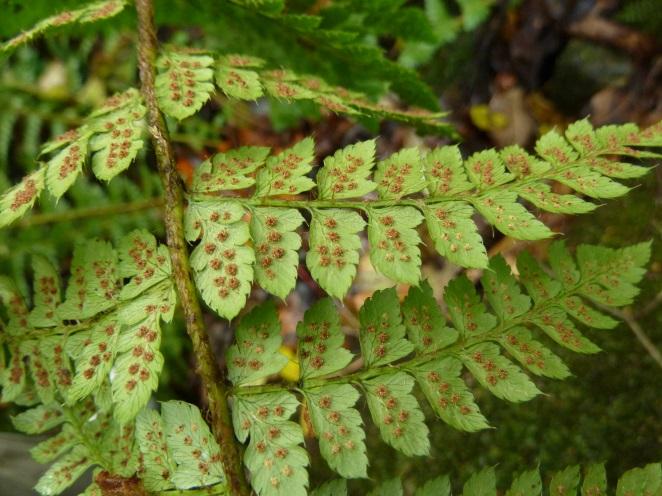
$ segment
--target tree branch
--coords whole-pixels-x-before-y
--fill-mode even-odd
[[[231,494],[248,495],[249,491],[243,470],[239,447],[235,440],[226,396],[225,379],[217,363],[204,327],[201,308],[191,276],[187,247],[185,242],[183,224],[183,194],[165,121],[158,107],[155,91],[155,62],[157,47],[152,0],[136,0],[138,22],[138,60],[142,94],[147,110],[147,122],[153,145],[158,169],[164,189],[165,198],[164,219],[168,244],[176,287],[185,318],[187,332],[192,342],[197,364],[197,369],[206,392],[212,420],[211,424],[212,430],[221,448],[222,461]]]

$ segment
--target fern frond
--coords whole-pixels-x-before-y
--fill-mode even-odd
[[[0,336],[11,352],[10,365],[0,376],[3,401],[13,401],[33,387],[44,407],[61,404],[72,406],[108,387],[108,398],[113,407],[113,415],[118,422],[126,424],[140,411],[156,388],[163,360],[159,351],[161,319],[169,322],[174,311],[175,296],[170,275],[170,259],[164,246],[158,246],[154,237],[144,231],[134,231],[125,238],[117,252],[106,242],[94,240],[78,245],[74,253],[69,282],[61,302],[57,272],[48,260],[42,257],[35,258],[34,308],[30,311],[22,296],[12,281],[7,277],[0,278],[0,297],[7,309],[9,320]],[[25,380],[28,373],[33,381]]]
[[[189,241],[203,240],[194,250],[196,280],[205,301],[223,317],[232,318],[242,309],[255,273],[262,288],[283,298],[295,286],[295,251],[302,243],[296,230],[302,219],[295,209],[311,212],[306,262],[314,279],[329,294],[341,299],[351,286],[359,259],[360,235],[366,224],[361,212],[366,212],[371,261],[377,270],[397,282],[416,284],[420,278],[419,238],[416,228],[424,220],[438,254],[463,267],[486,268],[488,261],[485,247],[472,217],[477,212],[503,233],[516,239],[533,240],[552,236],[553,232],[519,202],[520,197],[543,211],[577,214],[593,210],[597,205],[581,197],[611,198],[625,194],[629,188],[613,179],[639,177],[649,170],[613,157],[659,157],[642,147],[662,147],[661,123],[643,131],[631,125],[607,126],[594,130],[586,120],[569,126],[565,138],[552,130],[536,143],[537,157],[517,147],[479,152],[463,161],[457,147],[443,147],[420,157],[417,149],[406,149],[374,165],[375,141],[353,144],[326,158],[316,174],[317,199],[282,198],[311,190],[315,183],[308,177],[313,155],[312,142],[309,138],[269,159],[264,148],[249,147],[216,155],[201,165],[192,182],[187,218]],[[228,273],[221,255],[225,250],[241,255],[236,274]],[[575,190],[574,194],[552,193],[549,182],[555,180]],[[228,190],[243,190],[255,185],[252,198],[224,196]],[[217,239],[220,232],[227,232],[227,238]],[[228,285],[230,276],[237,280]]]
[[[29,42],[36,37],[54,29],[71,24],[78,23],[90,23],[99,21],[113,17],[120,13],[128,3],[124,0],[108,0],[104,1],[91,3],[79,9],[64,11],[56,15],[43,19],[30,29],[1,44],[0,45],[0,55],[6,54],[11,52],[19,46]]]
[[[18,184],[5,193],[0,199],[0,227],[4,227],[21,217],[31,208],[43,190],[48,189],[57,200],[72,186],[90,155],[92,169],[97,178],[108,181],[129,167],[143,145],[142,133],[144,124],[143,119],[145,109],[136,90],[131,89],[108,99],[101,107],[92,112],[81,127],[69,131],[42,146],[41,155],[53,155],[41,167],[26,177]]]
[[[361,418],[354,406],[359,398],[357,387],[366,394],[371,415],[385,442],[407,455],[426,455],[429,449],[428,430],[412,388],[416,381],[436,414],[452,427],[471,432],[489,427],[462,376],[465,370],[496,397],[512,402],[528,401],[541,392],[525,372],[561,380],[570,374],[558,356],[533,336],[541,332],[562,346],[579,353],[595,353],[600,349],[583,335],[565,309],[571,299],[575,305],[573,311],[583,316],[580,321],[592,327],[588,315],[602,316],[586,300],[610,306],[628,305],[638,291],[636,285],[643,276],[650,253],[649,242],[617,250],[587,245],[578,248],[575,260],[560,241],[550,251],[555,276],[550,275],[528,255],[518,258],[519,281],[512,275],[503,258],[493,257],[481,280],[487,305],[481,301],[474,287],[464,275],[448,284],[444,297],[453,327],[448,327],[427,283],[412,287],[401,306],[394,289],[376,292],[361,308],[359,338],[362,369],[344,376],[342,371],[352,357],[345,348],[338,315],[330,298],[313,305],[297,329],[301,377],[295,389],[304,399],[304,416],[309,417],[320,444],[321,453],[331,468],[346,478],[366,476],[367,462]],[[295,412],[298,401],[286,385],[251,386],[280,371],[287,361],[278,351],[281,341],[275,307],[270,304],[253,309],[242,321],[237,332],[237,342],[228,353],[229,378],[235,383],[234,400],[241,412],[236,419],[239,439],[245,440],[252,424],[244,409],[248,404],[261,423],[261,432],[269,432],[271,408],[283,412],[277,422],[284,422]],[[245,462],[256,481],[276,477],[275,488],[283,481],[258,448],[246,451]],[[301,427],[290,422],[291,440],[303,438]],[[298,475],[295,479],[300,485],[296,491],[303,491],[306,479]],[[269,494],[267,486],[259,486],[258,494]],[[281,463],[290,461],[285,451]]]
[[[230,98],[253,101],[265,95],[284,101],[308,100],[335,113],[351,115],[360,115],[382,119],[389,119],[409,124],[428,131],[445,134],[453,133],[448,124],[439,119],[445,114],[419,110],[401,110],[392,106],[371,102],[364,94],[331,85],[318,77],[281,69],[276,70],[267,68],[265,61],[252,56],[233,54],[220,56],[215,59],[204,53],[195,53],[173,50],[162,53],[157,65],[161,70],[157,77],[156,89],[160,107],[168,115],[180,120],[195,114],[213,91],[213,81]]]

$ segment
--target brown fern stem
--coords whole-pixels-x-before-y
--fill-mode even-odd
[[[200,376],[207,395],[208,404],[211,415],[211,428],[221,448],[222,461],[231,494],[248,496],[249,490],[243,471],[239,447],[234,436],[226,394],[225,377],[219,368],[204,327],[201,308],[192,279],[183,225],[184,204],[181,184],[175,165],[174,156],[165,121],[158,107],[155,91],[155,62],[157,47],[152,0],[136,0],[138,23],[138,60],[142,94],[147,110],[147,120],[159,173],[164,189],[164,218],[168,248],[171,256],[174,280],[185,318],[187,332],[192,342],[197,364],[197,371]]]

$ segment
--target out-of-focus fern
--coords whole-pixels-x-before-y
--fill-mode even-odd
[[[608,492],[607,474],[604,464],[599,463],[586,466],[583,470],[577,465],[568,467],[563,470],[550,474],[545,485],[538,468],[514,474],[510,487],[503,493],[497,491],[497,475],[493,467],[484,469],[471,476],[464,484],[461,494],[465,496],[495,496],[500,493],[509,496],[541,496],[544,490],[547,495],[575,495],[580,488],[582,496],[605,496],[610,493],[619,496],[635,496],[654,495],[662,491],[662,464],[652,463],[643,467],[630,470],[621,475],[613,489]],[[450,478],[446,475],[429,480],[414,491],[413,496],[450,496],[458,493],[453,492]],[[312,492],[310,496],[346,496],[348,493],[346,480],[334,480],[323,485]],[[404,494],[402,480],[395,478],[382,482],[368,496],[400,496]]]

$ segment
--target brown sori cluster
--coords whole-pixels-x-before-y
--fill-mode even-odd
[[[325,107],[333,112],[340,113],[348,113],[352,111],[352,109],[338,100],[327,96],[322,95],[317,97],[316,101]]]
[[[130,392],[136,387],[139,381],[146,382],[150,379],[151,373],[149,369],[149,365],[155,358],[158,351],[157,341],[159,337],[157,326],[150,326],[144,323],[138,327],[134,335],[138,344],[134,345],[130,353],[136,360],[128,366],[128,372],[132,377],[125,382],[125,389]],[[157,320],[160,317],[156,315]]]
[[[271,188],[272,186],[272,192],[274,190],[278,192],[285,190],[287,180],[291,177],[293,172],[301,165],[305,158],[287,151],[286,155],[280,159],[278,164],[270,168],[271,172],[277,176],[272,179]],[[296,189],[295,185],[290,185],[286,192],[291,193],[296,193]]]
[[[51,387],[50,375],[47,368],[44,364],[42,353],[37,343],[35,342],[29,351],[30,367],[32,371],[36,385],[42,389],[47,389]]]
[[[388,350],[387,344],[391,338],[389,331],[391,324],[388,319],[388,315],[384,314],[379,324],[371,324],[366,326],[365,331],[369,334],[375,336],[376,340],[378,344],[373,351],[374,355],[380,358],[385,356],[387,354]]]
[[[562,164],[566,164],[572,161],[571,157],[560,147],[554,146],[549,146],[545,147],[542,144],[540,152],[545,156],[551,156],[557,162]]]
[[[326,321],[305,324],[305,334],[298,344],[299,350],[299,355],[302,360],[308,360],[309,365],[315,369],[320,369],[325,363],[324,355],[328,349],[325,343],[331,336],[330,329],[330,323]]]
[[[374,394],[381,400],[388,412],[384,417],[383,422],[391,432],[395,438],[399,438],[403,436],[407,428],[407,422],[410,416],[410,411],[400,408],[400,402],[392,393],[387,386],[383,384],[379,384],[373,390]]]
[[[54,308],[57,303],[55,298],[58,293],[57,280],[51,276],[43,276],[38,278],[36,291],[41,294],[43,303],[48,308],[46,311],[45,316],[50,319],[54,317]]]
[[[263,323],[258,326],[249,329],[248,334],[255,336],[257,340],[247,339],[243,339],[237,342],[238,347],[242,349],[242,353],[250,356],[261,355],[266,351],[263,345],[263,341],[269,337],[268,329],[268,325]],[[245,368],[247,367],[254,371],[260,370],[264,365],[263,361],[256,358],[251,358],[250,360],[246,360],[243,356],[238,356],[233,359],[233,366],[240,368]]]
[[[318,245],[317,250],[320,255],[320,264],[323,268],[332,265],[341,270],[346,265],[346,261],[344,259],[345,251],[341,245],[342,237],[339,232],[337,220],[331,218],[327,218],[322,222],[327,230],[327,239],[332,243],[329,245]]]
[[[344,450],[355,450],[357,447],[356,443],[350,438],[353,433],[351,427],[344,421],[342,413],[340,411],[333,409],[333,398],[329,395],[323,395],[318,399],[317,406],[324,411],[323,415],[328,422],[333,426],[328,429],[318,434],[329,444],[332,455],[338,455]]]
[[[566,317],[565,314],[555,316],[545,311],[540,318],[540,321],[546,329],[556,334],[561,342],[571,347],[581,348],[582,344],[580,338],[580,336]]]
[[[440,194],[448,193],[452,184],[456,172],[450,167],[445,165],[440,161],[436,161],[432,165],[428,173],[437,180],[436,191],[433,193]]]
[[[493,360],[484,357],[482,353],[477,351],[471,355],[471,359],[482,367],[486,372],[486,380],[491,386],[495,386],[500,380],[506,380],[509,375],[507,370],[496,365]]]
[[[291,99],[297,97],[300,91],[294,86],[283,81],[275,82],[274,86],[276,94],[279,97],[287,99]]]
[[[502,158],[509,170],[515,173],[520,177],[524,177],[528,176],[532,173],[527,155],[523,152],[519,152],[511,150],[507,150],[502,156]]]
[[[264,270],[265,275],[270,279],[274,279],[276,275],[274,271],[271,267],[274,262],[283,258],[285,254],[285,250],[282,246],[281,239],[283,235],[275,229],[269,229],[266,234],[266,238],[268,241],[259,243],[256,247],[257,262]],[[266,226],[273,228],[277,227],[278,221],[277,217],[270,216],[265,219]]]
[[[433,330],[432,317],[429,307],[426,304],[417,308],[413,306],[409,307],[405,318],[410,326],[414,326],[421,330],[422,334],[422,338],[421,341],[424,346],[428,347],[432,345],[434,341],[431,335]]]
[[[10,297],[8,303],[8,308],[9,312],[13,319],[15,319],[20,327],[27,327],[28,324],[27,319],[28,313],[29,313],[24,301],[18,293],[13,293]]]
[[[107,131],[111,138],[109,145],[109,152],[106,158],[106,166],[110,169],[114,168],[118,162],[127,159],[131,153],[131,147],[135,132],[132,128],[130,120],[125,116],[121,116],[112,121],[107,121],[104,125],[105,130]],[[130,114],[134,119],[138,119],[142,116],[139,112],[135,111]]]
[[[569,200],[562,201],[562,196],[551,193],[543,189],[538,189],[533,186],[529,185],[530,186],[525,186],[522,190],[523,193],[528,193],[529,195],[537,197],[539,205],[549,205],[554,208],[559,209],[563,207],[568,207],[572,206],[573,202]]]
[[[72,381],[68,358],[66,356],[62,344],[58,343],[53,347],[52,352],[53,352],[52,361],[55,369],[57,380],[57,384],[62,387],[70,386]]]
[[[22,356],[18,349],[11,349],[11,365],[9,377],[10,382],[16,385],[20,384],[24,380],[24,376],[25,372],[24,367]]]
[[[425,380],[430,384],[430,388],[436,396],[436,402],[441,410],[445,410],[450,407],[458,409],[461,414],[466,415],[470,414],[472,412],[472,408],[466,404],[462,404],[462,396],[457,392],[453,391],[451,385],[442,378],[439,373],[435,371],[431,371],[425,376]]]
[[[96,284],[102,289],[104,298],[107,300],[113,300],[116,298],[119,288],[119,282],[117,279],[114,265],[112,262],[100,260],[96,260],[91,263],[91,268],[95,278],[97,279]]]
[[[238,72],[234,70],[228,70],[226,74],[227,74],[225,84],[230,87],[235,86],[244,89],[248,88],[248,84],[242,75]]]
[[[118,325],[114,323],[108,323],[103,330],[104,339],[95,345],[98,351],[91,355],[87,365],[88,365],[83,372],[83,377],[89,380],[95,375],[96,370],[102,363],[107,364],[110,362],[113,356],[113,352],[110,348],[109,343],[118,330]],[[86,348],[93,345],[93,341],[89,336],[83,343],[83,347]]]
[[[37,183],[32,177],[28,177],[24,179],[21,190],[20,188],[15,192],[13,200],[10,206],[11,210],[15,211],[27,204],[33,201],[35,197],[38,193]]]
[[[74,16],[72,12],[65,11],[52,18],[50,22],[52,26],[58,26],[69,23],[73,20],[74,20]]]
[[[408,262],[411,260],[411,256],[406,253],[407,245],[400,239],[401,233],[394,227],[395,221],[393,217],[389,215],[386,215],[379,218],[379,222],[385,227],[384,236],[377,243],[377,247],[383,250],[389,250],[384,256],[386,261],[393,262],[397,256],[399,261],[404,262]]]
[[[184,60],[177,63],[170,61],[167,62],[170,94],[170,99],[174,102],[180,102],[186,107],[191,107],[194,103],[195,93],[194,88],[196,84],[195,77],[195,73],[193,69],[198,69],[202,67],[201,63],[197,61],[192,62]]]
[[[444,241],[448,242],[451,241],[449,248],[452,253],[456,253],[462,247],[464,251],[468,251],[472,250],[472,246],[468,243],[461,244],[465,235],[459,230],[456,222],[449,217],[449,212],[441,207],[434,210],[434,215],[440,222],[440,226],[447,232],[442,232],[440,238]]]
[[[145,438],[148,443],[147,450],[148,456],[152,458],[153,462],[159,465],[164,465],[165,461],[160,453],[167,453],[168,449],[163,431],[159,422],[152,422],[151,426],[151,430],[146,433]],[[169,480],[172,475],[169,470],[164,468],[160,474],[159,474],[163,480]],[[139,460],[141,469],[144,473],[144,455],[142,452],[139,456]]]
[[[246,177],[251,177],[256,175],[255,171],[245,172],[247,169],[251,169],[256,163],[249,157],[241,158],[237,157],[232,157],[227,160],[213,161],[213,173],[207,172],[200,175],[201,182],[211,182],[213,178],[213,183],[221,189],[229,185],[236,186],[240,181],[239,176]]]
[[[218,289],[217,293],[220,298],[227,298],[231,292],[240,288],[241,284],[237,276],[239,268],[236,262],[236,250],[231,247],[227,247],[226,243],[230,237],[230,233],[228,229],[224,227],[217,231],[213,237],[206,236],[202,246],[206,254],[212,257],[208,266],[219,274],[213,280],[214,286]],[[221,219],[221,214],[214,212],[210,216],[210,221],[215,223]],[[230,220],[230,212],[223,212],[223,220]]]
[[[329,175],[334,178],[334,183],[331,190],[335,193],[340,193],[346,191],[352,191],[356,189],[358,185],[353,176],[364,164],[364,160],[360,157],[349,154],[344,155],[344,165],[337,165],[329,171]]]
[[[545,362],[541,351],[536,349],[524,340],[519,340],[515,335],[510,334],[506,335],[506,339],[511,346],[517,347],[522,354],[526,355],[525,361],[528,366],[534,366],[543,371],[545,367]]]
[[[77,170],[81,162],[80,145],[76,144],[72,144],[67,150],[66,154],[63,159],[59,169],[59,178],[63,179],[70,175],[73,172]]]
[[[493,160],[488,158],[484,160],[476,159],[472,161],[471,167],[472,173],[473,171],[476,176],[480,177],[480,181],[482,185],[487,186],[491,186],[495,184],[495,181],[493,176],[494,172],[494,164]]]
[[[64,414],[58,409],[46,409],[43,413],[40,418],[36,419],[35,426],[36,431],[41,432],[43,431],[45,426],[54,419],[60,418]]]
[[[92,11],[88,11],[86,16],[89,20],[91,22],[106,18],[113,15],[121,5],[121,3],[117,1],[108,1],[96,10]]]
[[[133,276],[132,280],[136,285],[140,285],[145,281],[153,277],[155,272],[154,266],[161,267],[166,263],[166,258],[162,255],[157,255],[156,250],[151,247],[145,242],[138,237],[133,237],[132,242],[133,247],[128,252],[129,256],[132,258],[137,274]]]
[[[412,165],[408,163],[398,164],[394,161],[387,166],[379,183],[379,185],[390,193],[396,195],[400,194],[403,190],[403,186],[406,180],[411,174],[413,169]]]

